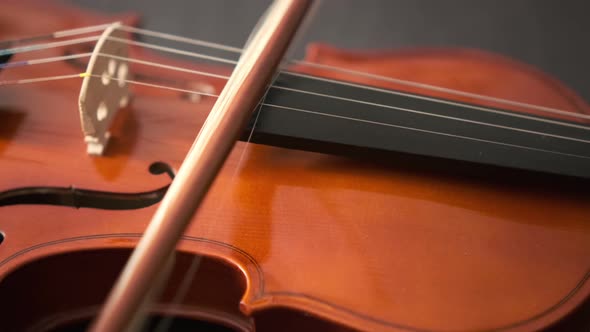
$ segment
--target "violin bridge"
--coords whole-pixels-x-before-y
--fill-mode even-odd
[[[79,107],[82,129],[87,147],[87,153],[91,155],[102,155],[110,137],[109,129],[117,111],[127,105],[129,98],[127,83],[128,69],[128,62],[123,60],[128,58],[128,45],[111,39],[109,37],[124,39],[127,37],[125,32],[117,29],[121,24],[115,23],[105,29],[97,43],[90,58],[86,72],[80,76],[84,77],[79,96]]]

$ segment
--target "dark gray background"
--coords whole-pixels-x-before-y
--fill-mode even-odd
[[[459,46],[483,49],[503,54],[537,66],[565,82],[588,101],[590,97],[590,20],[590,0],[557,0],[323,0],[298,45],[295,57],[303,56],[303,46],[310,41],[321,41],[348,48],[372,48],[387,49],[414,46]],[[259,17],[271,1],[264,0],[66,0],[71,3],[108,12],[135,11],[143,14],[143,26],[150,29],[193,37],[235,46],[242,46]]]

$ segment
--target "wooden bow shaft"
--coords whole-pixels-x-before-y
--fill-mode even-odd
[[[273,4],[249,42],[232,74],[195,141],[170,188],[108,298],[106,304],[90,330],[96,332],[112,332],[132,329],[135,321],[140,317],[141,309],[149,300],[150,293],[175,249],[177,244],[242,130],[245,126],[252,111],[256,108],[305,14],[311,2],[307,0],[277,0]]]

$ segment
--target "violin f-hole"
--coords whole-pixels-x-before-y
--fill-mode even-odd
[[[0,193],[0,207],[14,205],[51,205],[78,208],[91,208],[109,210],[122,210],[139,209],[147,207],[160,202],[167,190],[169,185],[150,191],[134,193],[123,193],[100,191],[76,188],[72,186],[68,187],[25,187],[8,190]],[[153,162],[149,168],[149,172],[154,175],[166,174],[173,180],[175,173],[172,167],[163,162]]]

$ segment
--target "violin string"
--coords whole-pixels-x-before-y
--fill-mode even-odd
[[[7,40],[3,40],[1,44],[10,45],[21,44],[39,41],[44,40],[55,39],[74,36],[75,35],[85,34],[104,30],[112,25],[112,23],[76,28],[58,31],[48,34],[32,36]]]
[[[117,60],[123,61],[127,61],[131,63],[135,63],[150,66],[169,70],[183,72],[191,74],[222,79],[228,80],[230,76],[222,75],[204,71],[189,69],[189,68],[167,65],[150,61],[143,60],[127,57],[123,57],[109,54],[101,53],[97,53],[98,56],[104,57]]]
[[[151,30],[144,29],[123,25],[116,28],[116,29],[128,32],[169,40],[187,44],[225,51],[229,52],[238,53],[238,54],[242,52],[241,48],[230,46],[212,42],[170,34]]]
[[[237,62],[236,60],[232,60],[220,57],[206,55],[202,53],[194,52],[187,51],[170,47],[162,46],[154,44],[127,39],[120,38],[111,36],[106,37],[106,40],[114,41],[130,45],[137,46],[169,53],[181,55],[196,58],[217,62],[235,65]]]
[[[0,86],[11,85],[26,84],[43,82],[60,80],[76,78],[84,77],[86,73],[80,73],[78,74],[60,75],[41,77],[26,79],[8,80],[0,81]]]
[[[314,92],[286,87],[274,84],[269,87],[282,90],[334,99],[383,108],[442,118],[481,125],[516,131],[553,137],[557,138],[585,143],[590,143],[590,141],[586,140],[529,130],[513,127],[499,125],[478,121],[448,116],[417,110],[359,100]],[[166,65],[158,63],[125,57],[101,53],[97,55],[118,60],[158,67],[170,70],[185,72],[198,75],[227,79],[229,77],[222,75],[218,75],[206,72],[188,69],[181,67]],[[25,80],[0,82],[0,85],[29,83],[33,83],[62,78],[63,76],[49,77]],[[92,53],[83,53],[85,54],[71,55],[38,60],[34,63],[46,63],[50,61],[59,61],[64,58],[68,59],[88,56]],[[130,83],[164,89],[172,87],[132,80],[129,80]],[[590,128],[581,125],[569,124],[557,121],[547,120],[549,122],[555,122],[559,124],[563,124],[587,130],[590,130]],[[190,89],[172,88],[178,91],[188,93],[193,93]],[[64,78],[72,78],[77,76],[65,76]],[[204,94],[208,96],[216,96],[211,94]]]
[[[389,94],[398,95],[406,97],[434,102],[440,104],[445,104],[462,107],[487,112],[501,114],[516,117],[562,125],[572,126],[584,129],[588,129],[587,127],[573,124],[565,123],[561,121],[531,116],[520,113],[504,111],[491,108],[446,100],[392,90],[356,84],[350,82],[346,82],[294,72],[284,72],[283,74],[332,83],[335,84],[347,86]],[[531,109],[559,114],[575,118],[590,119],[590,114],[575,113],[554,109],[544,107],[530,104]],[[506,101],[507,104],[509,102],[515,106],[521,106],[525,107],[529,104],[512,101]]]
[[[498,98],[451,89],[415,82],[403,80],[321,64],[316,64],[305,61],[288,61],[290,63],[320,68],[380,80],[448,93],[499,103],[550,113],[563,115],[573,118],[590,119],[590,115],[565,111],[553,108]],[[540,118],[520,113],[503,111],[491,108],[444,100],[408,93],[372,87],[323,78],[290,71],[283,71],[283,73],[303,77],[310,79],[327,81],[338,84],[352,86],[363,89],[367,89],[440,103],[469,108],[481,111],[497,113],[510,116],[524,118],[531,120],[547,122],[560,125],[568,125],[580,128],[587,129],[587,127],[567,123],[562,121]],[[217,62],[225,63],[234,65],[236,61],[220,57],[211,56],[200,53],[186,51],[174,48],[109,36],[109,40],[166,52]],[[239,52],[240,49],[215,43],[142,29],[124,26],[125,31],[147,34],[161,38],[212,48],[235,52]],[[19,48],[0,50],[0,53],[25,52],[94,41],[101,37],[90,36],[92,37],[78,38],[73,40],[28,46]],[[77,29],[81,32],[96,30],[97,26],[90,29]],[[66,30],[66,33],[74,33]]]
[[[323,64],[300,60],[292,60],[288,63],[340,72],[387,82],[415,87],[452,94],[514,106],[523,107],[540,111],[572,116],[572,112],[565,111],[554,108],[510,100],[473,93],[412,81],[389,77]],[[121,25],[117,29],[128,32],[189,44],[236,53],[241,53],[242,49],[240,48],[207,41],[150,30]],[[57,37],[61,37],[98,31],[102,30],[111,25],[109,24],[60,31],[53,34]],[[124,42],[133,45],[156,49],[162,51],[175,53],[174,48],[164,47],[148,43],[136,42],[114,37],[110,37],[113,41]],[[234,64],[237,62],[219,57],[207,57],[203,59]],[[181,51],[177,54],[203,58],[201,54],[190,52],[185,53]],[[10,53],[11,49],[0,51],[0,56],[3,52]],[[582,118],[590,118],[590,116],[586,115],[580,114]],[[400,93],[400,94],[413,97],[416,95]],[[82,43],[88,41],[84,39],[77,39]]]
[[[97,52],[97,56],[103,57],[111,59],[150,66],[169,70],[183,72],[203,76],[223,79],[227,79],[230,77],[226,75],[221,75],[209,72],[190,69],[189,68],[167,65],[160,63],[132,58]],[[82,53],[76,54],[62,56],[50,57],[39,59],[35,59],[22,61],[10,62],[4,64],[0,64],[0,69],[9,68],[13,68],[31,65],[43,64],[83,58],[91,57],[93,53]]]
[[[400,84],[453,94],[521,107],[525,107],[545,112],[549,112],[556,113],[572,117],[572,113],[553,108],[546,107],[532,104],[519,102],[446,88],[428,84],[388,77],[322,64],[314,63],[306,61],[294,60],[289,63],[341,72],[353,75],[362,76],[378,80]],[[195,45],[236,53],[241,53],[241,49],[239,48],[192,38],[184,37],[176,35],[122,25],[117,28],[124,31]],[[210,60],[220,62],[235,64],[235,61],[217,57],[205,56],[191,52],[174,52],[174,48],[163,47],[147,43],[137,42],[114,37],[110,37],[113,41],[126,42],[133,45],[156,49],[167,52],[171,52]],[[52,34],[55,38],[98,31],[110,26],[110,24],[94,26],[60,31]],[[0,51],[0,55],[4,52],[11,53],[34,50],[36,48],[26,48],[22,49],[9,49]],[[61,46],[61,43],[51,43],[53,45],[40,46],[38,49]],[[94,40],[90,36],[89,40],[82,38],[76,40],[81,43]],[[404,95],[415,96],[412,94],[406,94]]]
[[[9,62],[2,64],[0,64],[0,69],[4,69],[13,68],[31,65],[44,64],[48,63],[65,61],[70,60],[89,57],[93,54],[91,53],[81,53],[79,54],[74,54],[62,56],[49,57],[45,58],[28,60],[21,61]]]
[[[590,141],[576,138],[513,127],[499,125],[478,121],[448,116],[434,113],[382,104],[331,95],[297,89],[281,86],[275,84],[269,87],[278,89],[339,100],[367,105],[381,108],[414,113],[429,116],[444,118],[452,120],[516,131],[574,141],[585,143],[590,143]],[[97,55],[114,59],[127,61],[166,69],[219,78],[227,80],[228,76],[218,75],[201,71],[193,70],[186,68],[161,64],[153,62],[101,53]],[[0,81],[0,85],[34,83],[46,81],[78,77],[81,75],[63,75],[30,79],[7,81]],[[195,93],[191,90],[171,87],[157,84],[142,82],[135,80],[127,80],[129,83],[157,88],[173,90],[186,93]],[[50,61],[58,61],[64,58],[78,58],[89,55],[88,52],[83,54],[71,55],[37,60],[35,63],[46,63]],[[585,126],[556,121],[540,119],[547,122],[554,122],[561,125],[565,125],[586,130],[590,130],[590,128]],[[201,95],[215,97],[216,95],[205,93],[201,93]],[[381,90],[386,92],[390,90]],[[294,75],[299,74],[288,73]],[[337,80],[333,82],[339,83]]]
[[[294,65],[295,64],[324,69],[377,80],[429,90],[442,92],[486,101],[531,109],[549,113],[554,113],[563,115],[572,116],[571,112],[566,111],[555,108],[538,105],[479,94],[423,83],[385,76],[338,67],[319,63],[315,63],[301,60],[293,61]],[[388,90],[383,90],[394,93],[399,95],[417,98],[420,97],[427,100],[441,102],[441,100],[398,91]],[[579,114],[579,117],[590,119],[590,115]],[[290,71],[286,74],[302,74]],[[305,75],[317,79],[319,78],[315,76]],[[341,81],[334,81],[340,84]],[[365,88],[367,86],[359,86]]]
[[[577,141],[585,143],[590,143],[590,141],[581,139],[546,133],[506,126],[493,124],[479,121],[448,116],[434,113],[388,105],[348,98],[325,94],[313,92],[281,86],[273,86],[273,88],[305,94],[312,95],[349,102],[389,109],[406,112],[442,118],[457,121],[464,122],[510,130],[553,137],[568,140]],[[588,127],[575,125],[570,125],[586,130],[590,130]]]
[[[366,89],[420,99],[441,103],[451,104],[455,106],[460,106],[477,110],[490,112],[501,113],[505,115],[514,116],[535,120],[544,121],[544,119],[516,113],[496,110],[490,108],[443,100],[390,90],[370,87],[334,80],[288,71],[282,71],[281,73],[308,78],[308,79],[325,81],[338,84],[352,86],[363,89]],[[184,51],[168,47],[166,47],[114,37],[109,37],[110,40],[172,53],[185,55],[213,61],[234,64],[238,62],[218,57],[207,56],[199,53]],[[586,119],[590,119],[590,115],[569,112],[561,110],[530,104],[506,100],[505,99],[482,96],[487,98],[484,100],[508,104],[515,106],[526,107],[540,111],[581,118]],[[438,87],[437,91],[455,91],[455,94],[461,93],[462,95],[472,97],[479,97],[479,95]],[[324,69],[336,70],[349,73],[353,72],[358,75],[360,72],[338,69],[340,68],[324,65],[318,66]],[[368,77],[382,80],[387,78],[382,76],[367,74],[365,73]],[[311,63],[304,61],[291,61],[289,62],[309,66]],[[435,86],[417,83],[412,83],[423,88],[430,88]],[[556,124],[564,124],[564,122],[551,120],[546,121]],[[402,80],[395,79],[391,79],[390,82],[402,83]],[[583,126],[576,126],[585,129],[590,129]],[[405,84],[410,82],[403,81]]]
[[[457,90],[413,81],[390,77],[364,72],[323,64],[300,60],[291,60],[287,63],[317,68],[344,73],[355,76],[364,77],[385,82],[393,83],[457,95],[498,103],[519,107],[523,107],[540,111],[554,113],[571,116],[571,112],[564,111],[559,109],[510,100]],[[137,28],[123,25],[117,28],[121,30],[155,37],[209,48],[231,52],[240,54],[242,52],[241,48],[206,41],[198,39],[191,38],[144,29]],[[402,94],[408,96],[415,96],[412,94]],[[292,73],[287,70],[286,73]],[[317,78],[312,76],[309,78]],[[585,117],[590,119],[590,116]]]
[[[590,131],[590,127],[554,120],[530,116],[523,114],[511,112],[506,112],[489,108],[438,99],[422,96],[339,81],[298,73],[283,71],[284,74],[297,76],[365,89],[417,98],[439,103],[445,103],[457,106],[470,108],[482,111],[498,113],[511,116],[524,118],[583,129]],[[319,95],[349,101],[367,104],[380,107],[412,112],[425,115],[440,117],[461,121],[537,134],[543,133],[516,128],[502,126],[471,120],[453,117],[449,117],[438,114],[374,103],[301,90],[295,92]],[[213,61],[235,64],[235,61],[188,51],[109,36],[110,40],[137,46]],[[101,36],[92,36],[90,37],[78,38],[64,41],[33,45],[23,47],[0,50],[0,52],[25,52],[86,42],[95,41]],[[156,37],[170,39],[202,46],[217,48],[223,48],[224,45],[213,43],[141,29],[126,27],[125,29],[132,32],[149,34]],[[85,57],[88,53],[55,57],[10,63],[0,66],[7,68]],[[142,60],[125,58],[128,61],[173,70],[225,79],[228,77],[179,67],[160,64]],[[59,79],[76,77],[76,75],[60,75],[58,76],[7,81],[1,81],[0,85],[32,83]],[[537,106],[545,111],[550,111],[569,116],[590,119],[590,115],[562,111]],[[62,35],[69,35],[91,31],[102,28],[99,26],[62,32]],[[552,137],[581,141],[586,143],[589,141],[557,135],[545,134]],[[350,73],[351,71],[335,67],[317,64],[320,68],[329,69],[334,69]],[[368,77],[386,79],[385,77],[364,73],[360,73]],[[112,55],[102,54],[99,56],[105,56],[121,60],[123,58]],[[535,106],[511,101],[507,101],[520,106]],[[237,48],[230,47],[225,50],[238,52]],[[304,61],[294,62],[296,63],[316,66]],[[135,84],[145,85],[150,84],[137,81]],[[163,87],[151,83],[152,87]],[[276,88],[289,89],[285,87],[276,86]],[[493,98],[493,101],[498,101],[498,98]],[[397,79],[392,79],[397,83]]]
[[[35,44],[23,46],[4,49],[0,50],[0,56],[16,54],[35,51],[45,50],[47,49],[73,45],[86,43],[91,42],[95,42],[99,40],[101,36],[89,36],[85,37],[70,39],[63,41],[52,42],[39,44]]]
[[[590,156],[585,156],[574,154],[565,153],[557,151],[536,148],[513,144],[506,143],[490,140],[480,139],[467,136],[458,135],[428,130],[412,127],[396,125],[388,123],[369,120],[359,118],[342,116],[309,110],[297,108],[269,103],[261,102],[259,106],[265,106],[279,108],[287,110],[337,118],[353,121],[391,127],[440,135],[463,139],[483,142],[531,150],[576,157],[587,159],[590,159]],[[142,85],[157,88],[196,94],[215,98],[219,96],[217,95],[194,90],[183,89],[167,86],[141,82],[134,80],[122,79],[110,76],[110,79],[117,81],[121,81],[126,83]],[[102,78],[102,75],[82,73],[77,75],[77,77],[91,76],[97,78]],[[544,136],[550,134],[540,133],[536,133]],[[581,141],[585,143],[590,143],[590,141]],[[276,85],[271,86],[273,89]],[[507,129],[511,129],[509,126]]]
[[[464,136],[434,131],[411,127],[397,125],[369,120],[357,118],[319,112],[297,108],[285,106],[264,103],[263,105],[266,106],[284,109],[290,111],[302,112],[315,115],[324,116],[365,123],[383,126],[392,127],[414,131],[451,137],[482,142],[487,143],[513,147],[529,150],[537,151],[580,158],[586,159],[590,159],[590,156],[586,156],[561,152],[557,151],[536,148],[513,144]]]
[[[234,65],[238,62],[237,61],[196,52],[192,52],[174,48],[127,39],[109,36],[105,39],[112,41],[121,43],[174,54],[216,62]],[[101,36],[87,36],[89,37],[84,37],[55,42],[51,42],[3,49],[0,49],[0,55],[16,54],[44,50],[55,48],[98,41]]]
[[[123,82],[135,85],[144,86],[159,89],[181,92],[189,94],[196,94],[201,96],[218,98],[218,95],[206,92],[196,90],[186,89],[157,84],[128,79],[122,79],[115,77],[107,75],[110,79],[120,82]],[[84,77],[88,76],[98,78],[102,78],[102,75],[90,74],[86,73],[82,73],[77,75],[77,77]]]
[[[111,26],[112,26],[113,23],[105,23],[107,24],[102,24],[77,28],[70,29],[58,31],[52,34],[54,38],[59,38],[68,37],[76,35],[85,34],[99,31],[103,31],[107,28]]]
[[[464,136],[421,129],[412,127],[402,126],[386,123],[356,118],[324,113],[268,103],[261,103],[262,106],[274,107],[292,111],[303,112],[317,115],[337,118],[366,123],[403,129],[428,133],[470,140],[478,141],[495,144],[525,149],[583,158],[586,159],[590,159],[589,157],[549,150],[541,149],[518,145]],[[161,89],[171,90],[211,97],[219,97],[217,95],[195,90],[184,89],[173,87],[142,82],[134,80],[122,79],[115,77],[110,77],[111,79],[125,82],[131,84],[146,86]],[[27,83],[31,83],[54,80],[63,79],[78,78],[87,76],[91,76],[97,78],[102,78],[102,76],[93,74],[81,73],[82,74],[56,76],[43,78],[29,79]]]
[[[0,86],[11,85],[24,84],[37,83],[51,81],[70,79],[77,78],[83,78],[88,76],[98,78],[102,78],[102,76],[93,74],[83,73],[77,73],[79,74],[62,75],[50,76],[27,79],[10,80],[0,81]],[[120,79],[116,77],[108,76],[110,80],[111,79],[125,82],[130,84],[149,87],[159,89],[181,92],[189,94],[195,94],[208,97],[218,97],[218,95],[213,94],[206,92],[194,90],[186,89],[151,83],[128,79]]]

